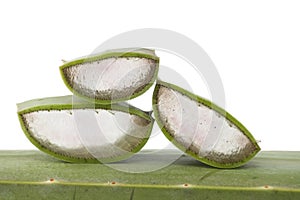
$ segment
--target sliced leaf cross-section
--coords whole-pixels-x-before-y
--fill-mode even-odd
[[[118,49],[112,50],[98,54],[94,54],[81,58],[73,60],[62,65],[60,69],[62,77],[66,85],[74,94],[102,104],[108,104],[114,102],[118,102],[134,98],[142,94],[151,87],[157,76],[159,65],[159,58],[155,55],[154,50],[144,49]]]
[[[153,95],[153,107],[155,118],[159,126],[168,139],[184,152],[206,164],[220,168],[232,168],[240,166],[244,164],[258,153],[261,150],[256,141],[249,131],[236,119],[226,111],[210,101],[198,96],[175,85],[158,80]]]
[[[112,104],[108,105],[94,104],[72,96],[63,96],[32,100],[18,104],[18,114],[21,125],[24,132],[30,141],[39,149],[61,160],[72,162],[110,162],[122,160],[128,158],[143,147],[149,138],[153,124],[153,120],[148,113],[142,111],[127,104]]]

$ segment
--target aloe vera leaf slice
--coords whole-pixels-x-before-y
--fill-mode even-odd
[[[258,153],[261,150],[256,141],[249,131],[235,118],[223,109],[208,100],[198,96],[175,85],[161,81],[157,81],[153,96],[153,109],[156,121],[164,134],[171,141],[180,149],[198,160],[211,166],[219,168],[234,168],[243,165]]]
[[[18,104],[18,114],[22,129],[29,140],[40,150],[62,160],[70,162],[89,162],[93,163],[100,162],[110,162],[122,160],[128,158],[143,147],[149,138],[153,124],[153,120],[147,113],[126,104],[112,104],[108,105],[96,104],[92,104],[88,102],[72,96],[64,96],[60,97],[52,97],[32,100]],[[104,134],[103,140],[90,138],[90,143],[82,143],[82,139],[78,134],[85,134],[87,138],[89,133],[97,131],[90,128],[91,122],[83,119],[80,115],[84,115],[92,116],[100,126],[101,130],[98,134]],[[128,123],[124,129],[120,129],[119,124],[113,123],[117,114],[119,118],[126,118]],[[86,132],[82,133],[78,133],[78,126],[86,127]],[[98,153],[96,158],[90,150],[93,149]]]
[[[159,59],[155,54],[154,50],[142,48],[137,49],[131,48],[127,49],[116,49],[104,52],[99,54],[95,54],[70,61],[60,66],[60,71],[65,85],[76,95],[102,104],[106,104],[128,100],[136,97],[142,94],[150,88],[154,82],[157,76],[159,65]]]

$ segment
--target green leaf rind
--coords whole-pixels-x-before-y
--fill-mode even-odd
[[[147,173],[125,173],[103,165],[77,164],[66,163],[60,162],[45,155],[38,151],[0,151],[0,197],[3,199],[23,199],[27,200],[52,199],[64,199],[68,198],[73,199],[109,199],[169,199],[173,200],[192,199],[206,199],[211,200],[220,199],[224,200],[241,199],[261,199],[268,200],[299,199],[300,195],[300,152],[285,152],[281,151],[271,152],[260,152],[249,165],[236,169],[214,169],[206,166],[198,162],[187,156],[182,156],[175,162],[165,168]],[[142,160],[145,156],[149,156],[149,151],[141,151],[141,153],[132,158],[132,162],[138,164],[136,166],[148,168],[150,162],[143,162]],[[161,154],[152,156],[153,165],[158,160],[168,159],[172,154],[170,151],[162,151]],[[120,162],[113,165],[130,165],[133,163]]]
[[[176,85],[158,80],[157,80],[155,88],[153,93],[152,102],[155,119],[164,135],[176,146],[181,150],[196,159],[208,165],[219,168],[234,168],[239,167],[243,165],[254,157],[260,150],[260,148],[255,139],[245,126],[241,123],[229,113],[222,108],[210,101],[194,94]],[[208,107],[217,112],[225,118],[237,126],[243,133],[253,144],[256,148],[247,158],[239,162],[233,163],[228,163],[224,164],[213,161],[203,157],[200,157],[196,154],[190,150],[185,148],[182,144],[178,143],[168,132],[159,116],[159,112],[157,106],[157,98],[159,89],[163,86],[177,91],[192,100],[202,104]]]

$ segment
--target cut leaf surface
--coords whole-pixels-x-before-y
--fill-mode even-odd
[[[129,157],[142,148],[148,139],[152,130],[153,120],[147,113],[125,104],[116,104],[108,105],[92,104],[81,100],[72,96],[65,96],[63,97],[55,97],[33,100],[18,104],[18,113],[21,125],[28,139],[39,149],[55,157],[66,161],[75,162],[107,162],[118,161]],[[94,138],[95,134],[98,137]]]
[[[112,50],[99,54],[92,55],[71,61],[66,63],[60,67],[61,74],[64,81],[68,88],[75,94],[97,102],[97,103],[108,104],[112,102],[118,102],[134,98],[140,95],[150,88],[157,76],[159,63],[159,59],[155,54],[153,50],[145,49],[115,49],[117,50]]]
[[[158,81],[153,94],[153,107],[155,118],[166,137],[182,150],[193,157],[209,165],[220,168],[234,168],[242,165],[252,158],[260,149],[260,148],[251,134],[243,125],[227,112],[218,106],[207,100],[193,94],[175,85],[167,83],[162,81]]]

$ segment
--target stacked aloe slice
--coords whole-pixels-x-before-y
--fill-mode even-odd
[[[110,162],[119,161],[130,157],[144,146],[150,136],[154,121],[150,112],[143,111],[126,103],[125,101],[140,96],[152,86],[156,80],[156,84],[152,99],[155,119],[165,136],[176,146],[189,155],[208,165],[220,168],[234,168],[242,165],[255,156],[260,149],[254,138],[243,125],[227,112],[213,103],[175,85],[158,80],[159,59],[153,50],[141,48],[137,49],[120,49],[107,51],[103,53],[80,58],[65,63],[59,68],[64,82],[75,96],[52,97],[32,100],[18,104],[18,114],[22,128],[29,140],[39,149],[59,159],[70,162]]]

